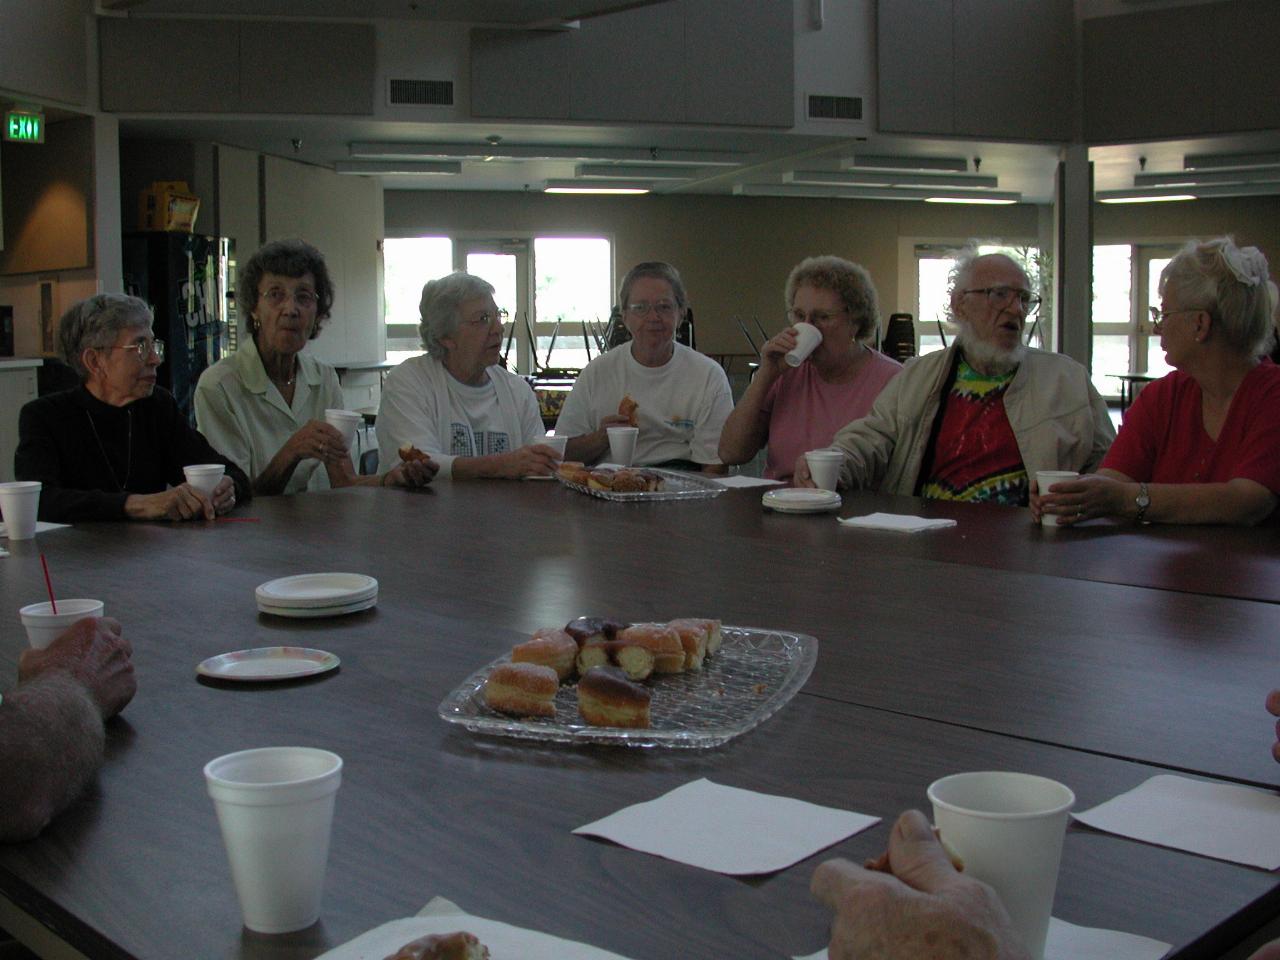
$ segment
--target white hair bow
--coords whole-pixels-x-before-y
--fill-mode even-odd
[[[1249,286],[1255,286],[1267,279],[1267,263],[1265,257],[1256,246],[1240,248],[1229,242],[1220,247],[1221,256],[1236,280]]]

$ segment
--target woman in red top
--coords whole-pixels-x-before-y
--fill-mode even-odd
[[[1102,516],[1133,518],[1136,522],[1256,524],[1271,516],[1280,498],[1280,368],[1265,357],[1275,338],[1276,285],[1269,279],[1267,260],[1256,247],[1238,248],[1229,237],[1190,243],[1165,267],[1160,279],[1161,308],[1150,311],[1173,373],[1145,387],[1128,413],[1123,426],[1096,475],[1053,485],[1046,493],[1032,496],[1033,515],[1058,514],[1060,526]]]

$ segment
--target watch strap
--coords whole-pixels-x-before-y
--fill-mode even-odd
[[[1135,518],[1135,522],[1140,524],[1146,522],[1145,519],[1146,512],[1150,505],[1150,500],[1148,484],[1145,482],[1139,482],[1139,493],[1135,499],[1137,507],[1137,513]]]

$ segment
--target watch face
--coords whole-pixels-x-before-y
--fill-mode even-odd
[[[1135,499],[1135,502],[1138,507],[1144,509],[1150,506],[1150,500],[1149,493],[1143,489]]]

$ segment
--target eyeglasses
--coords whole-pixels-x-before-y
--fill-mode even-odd
[[[807,314],[797,307],[787,312],[787,319],[793,324],[805,322],[815,325],[824,325],[840,317],[847,315],[849,311],[845,310],[835,312],[819,311],[812,311]]]
[[[467,319],[463,319],[461,323],[473,326],[483,326],[487,327],[492,325],[496,322],[501,325],[505,325],[509,319],[509,312],[505,309],[499,309],[496,314],[489,311],[485,311],[473,318]]]
[[[1180,314],[1201,312],[1199,310],[1185,309],[1178,309],[1162,310],[1156,307],[1149,307],[1153,328],[1153,332],[1160,333],[1165,320],[1167,317]]]
[[[1030,291],[1006,286],[995,286],[986,288],[969,289],[961,291],[962,295],[973,294],[985,294],[991,306],[997,309],[1006,309],[1016,297],[1023,309],[1026,317],[1035,314],[1043,299],[1039,296],[1033,295]]]
[[[309,290],[301,289],[291,292],[279,287],[273,287],[260,294],[261,299],[266,301],[269,305],[275,308],[280,308],[291,298],[300,310],[309,310],[315,308],[318,302],[317,294]]]
[[[141,340],[135,343],[119,346],[112,346],[107,349],[118,349],[136,352],[140,362],[145,363],[152,355],[159,361],[163,362],[165,355],[165,341],[157,340]]]
[[[670,300],[659,300],[654,302],[642,301],[629,303],[626,309],[631,316],[638,319],[647,315],[652,310],[660,319],[671,319],[676,315],[677,304]]]

